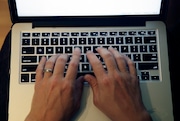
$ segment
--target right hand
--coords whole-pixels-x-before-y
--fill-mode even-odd
[[[89,83],[92,89],[93,93],[93,100],[96,107],[98,108],[105,114],[113,121],[150,121],[152,120],[150,116],[145,108],[143,103],[142,101],[140,89],[136,71],[134,63],[127,57],[123,55],[119,54],[119,52],[112,48],[106,49],[102,48],[98,48],[97,50],[100,55],[104,60],[105,63],[107,67],[107,71],[102,67],[101,61],[97,58],[95,54],[91,52],[87,52],[87,56],[89,61],[92,66],[95,76],[89,75],[90,74],[85,75],[84,79]]]

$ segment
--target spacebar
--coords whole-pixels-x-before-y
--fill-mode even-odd
[[[138,69],[141,70],[158,70],[158,63],[138,63]]]

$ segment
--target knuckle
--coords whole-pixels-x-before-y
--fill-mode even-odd
[[[111,85],[112,81],[113,80],[109,78],[111,77],[105,76],[104,75],[103,81],[101,81],[102,84],[106,86],[107,86]]]

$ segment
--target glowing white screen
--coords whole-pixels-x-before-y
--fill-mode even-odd
[[[117,15],[149,15],[160,14],[161,0],[16,0],[18,16],[88,16]]]

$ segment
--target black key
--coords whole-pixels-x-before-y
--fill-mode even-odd
[[[131,37],[125,37],[125,40],[126,44],[133,44],[133,38]]]
[[[149,80],[150,77],[149,72],[141,72],[141,79],[144,80]]]
[[[79,44],[82,45],[86,44],[86,38],[79,38]]]
[[[141,54],[133,54],[133,61],[141,61]]]
[[[157,54],[143,54],[143,61],[157,61],[158,59],[157,58]]]
[[[114,36],[118,35],[117,34],[117,32],[109,32],[109,35]]]
[[[32,36],[35,37],[40,37],[40,33],[32,33]]]
[[[41,45],[49,45],[49,38],[42,38],[41,41]]]
[[[36,63],[37,61],[37,56],[22,56],[22,63]]]
[[[156,37],[144,37],[144,42],[145,44],[149,44],[156,43]]]
[[[56,47],[56,51],[55,49],[56,53],[57,54],[61,54],[65,51],[63,51],[63,47]]]
[[[34,47],[22,47],[22,54],[34,54]]]
[[[90,69],[90,68],[89,64],[82,64],[81,67],[82,67],[82,71],[89,71]]]
[[[68,43],[68,38],[60,38],[60,45],[67,45]]]
[[[141,70],[158,70],[158,63],[138,63],[138,69]]]
[[[102,38],[98,38],[97,42],[99,43],[97,44],[105,44],[105,38],[101,37]]]
[[[124,52],[129,52],[128,46],[121,46],[121,50],[122,54]]]
[[[123,41],[123,37],[116,37],[116,44],[123,44],[124,42]]]
[[[44,54],[44,47],[37,47],[36,53],[39,54]]]
[[[98,32],[91,32],[90,35],[93,36],[98,36]]]
[[[157,52],[157,46],[155,45],[149,45],[149,51],[152,52]]]
[[[130,46],[131,52],[138,52],[138,46]]]
[[[136,35],[136,31],[129,31],[129,35]]]
[[[31,34],[29,33],[22,33],[22,36],[25,37],[30,37]]]
[[[127,35],[127,32],[119,32],[119,35]]]
[[[88,38],[88,44],[96,44],[96,38]]]
[[[148,34],[151,35],[155,35],[156,33],[156,31],[148,31]]]
[[[71,36],[79,36],[79,32],[73,32],[72,31]]]
[[[26,39],[22,39],[22,45],[30,45],[30,39],[28,38]]]
[[[31,74],[31,82],[35,82],[36,80],[35,76],[37,75],[35,74]]]
[[[146,31],[139,31],[138,34],[141,35],[146,35]]]
[[[58,45],[58,38],[51,38],[51,45]]]
[[[61,36],[69,36],[69,32],[63,32],[62,31]]]
[[[84,76],[86,74],[90,74],[94,76],[96,75],[92,72],[78,72],[77,74],[77,78],[81,76]]]
[[[107,40],[107,44],[114,44],[114,38],[112,37],[108,37]]]
[[[29,82],[29,74],[21,74],[21,82]]]
[[[159,80],[159,76],[151,76],[151,79],[154,80]]]
[[[100,36],[107,36],[109,34],[106,32],[100,32]]]
[[[37,65],[22,65],[21,68],[21,72],[35,72],[37,67]]]
[[[135,44],[142,44],[142,37],[135,37]]]
[[[52,47],[46,47],[46,54],[53,54],[54,52],[54,48]]]
[[[40,39],[38,38],[33,38],[32,41],[32,45],[39,45]]]
[[[65,53],[72,53],[73,49],[73,47],[65,47]]]
[[[70,38],[70,45],[77,45],[77,38]]]
[[[49,37],[50,35],[50,33],[46,32],[48,33],[42,33],[42,36],[45,37]]]
[[[60,35],[60,33],[58,32],[53,32],[52,35],[54,37],[59,37]]]
[[[140,48],[140,52],[147,52],[147,45],[141,45]]]
[[[87,32],[81,32],[81,36],[88,36],[90,34]]]

